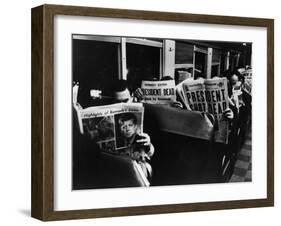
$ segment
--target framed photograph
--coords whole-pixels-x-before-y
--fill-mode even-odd
[[[218,16],[102,8],[50,5],[43,5],[32,9],[32,211],[32,216],[43,221],[137,215],[209,210],[274,206],[274,20],[270,19]]]

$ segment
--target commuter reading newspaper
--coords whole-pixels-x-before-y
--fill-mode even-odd
[[[223,114],[229,106],[228,97],[227,86],[227,82],[226,78],[215,78],[213,79],[185,80],[177,86],[177,90],[181,97],[188,110],[196,111],[207,112],[211,114],[215,117],[215,141],[222,143],[228,143],[228,122],[225,118]]]
[[[90,107],[85,109],[81,109],[77,111],[80,129],[80,132],[88,136],[99,145],[100,149],[107,152],[118,153],[122,152],[122,150],[130,145],[129,138],[136,138],[137,135],[142,133],[143,129],[143,115],[144,109],[141,103],[131,103],[129,104],[123,103],[101,106]]]

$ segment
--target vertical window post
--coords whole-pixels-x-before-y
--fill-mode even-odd
[[[213,48],[208,48],[207,59],[207,64],[206,77],[207,79],[211,78],[212,61],[212,56]]]
[[[226,57],[225,65],[226,63],[225,67],[227,71],[228,70],[230,65],[230,53],[228,50]]]
[[[163,76],[163,48],[160,48],[160,49],[159,53],[160,51],[159,55],[160,53],[159,58],[160,61],[159,66],[159,78],[162,78]]]
[[[126,38],[123,38],[122,36],[121,41],[121,70],[119,68],[119,71],[121,71],[121,75],[120,73],[119,75],[119,79],[121,79],[126,80],[127,78],[127,69],[126,52]]]
[[[240,55],[240,53],[237,53],[236,58],[235,66],[238,67],[239,63]]]
[[[163,76],[169,76],[173,78],[174,78],[175,70],[175,41],[171,40],[164,40],[164,71]]]
[[[220,76],[221,72],[220,74],[221,70],[221,65],[222,57],[222,53],[220,53],[219,58],[219,63],[217,72],[217,76]]]
[[[193,45],[193,66],[192,75],[194,79],[195,77],[195,62],[196,64],[195,59],[195,51],[196,47],[197,46]]]

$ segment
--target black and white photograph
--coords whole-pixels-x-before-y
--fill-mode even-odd
[[[131,144],[133,144],[137,137],[140,132],[141,124],[140,126],[141,120],[141,113],[137,114],[137,113],[128,112],[130,113],[123,113],[116,115],[115,116],[115,123],[116,127],[115,128],[117,140],[116,138],[116,149],[120,149],[125,148]]]
[[[252,182],[252,77],[256,75],[252,74],[252,42],[241,42],[156,38],[109,36],[82,34],[72,34],[72,186],[72,190],[139,187],[220,183]]]
[[[114,138],[114,132],[113,117],[107,116],[109,117],[101,117],[85,119],[83,121],[83,126],[87,134],[89,135],[90,139],[92,139],[97,142],[105,141]]]

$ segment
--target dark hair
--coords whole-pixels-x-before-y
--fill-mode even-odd
[[[123,113],[125,114],[121,114],[118,121],[122,123],[125,121],[127,121],[132,120],[135,125],[137,124],[137,118],[135,114],[131,113]]]
[[[166,76],[162,77],[161,81],[162,81],[175,80],[170,76]]]
[[[113,84],[112,91],[114,92],[112,93],[117,92],[123,91],[127,89],[128,89],[130,92],[127,80],[115,80]]]
[[[224,75],[229,81],[233,75],[237,75],[239,82],[240,80],[243,84],[244,82],[244,76],[242,75],[241,74],[238,70],[228,70],[224,72]]]

